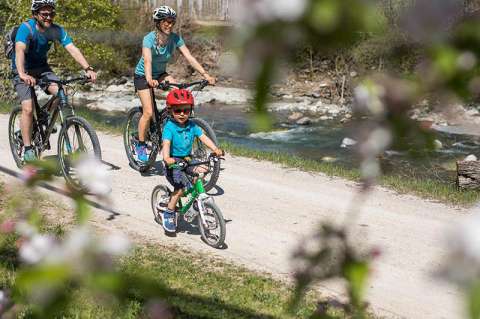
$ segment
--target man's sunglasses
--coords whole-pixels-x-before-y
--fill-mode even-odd
[[[54,18],[56,14],[57,13],[53,11],[51,12],[39,12],[38,15],[44,19],[50,18]]]
[[[182,113],[186,114],[186,115],[190,114],[192,109],[190,108],[174,108],[173,111],[173,113],[178,115]]]

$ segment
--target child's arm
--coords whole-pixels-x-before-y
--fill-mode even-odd
[[[162,147],[162,152],[163,160],[167,163],[165,164],[170,165],[175,164],[175,159],[170,156],[170,149],[171,141],[169,140],[163,140]]]
[[[223,150],[222,150],[216,146],[213,142],[206,134],[202,134],[199,138],[201,142],[207,146],[210,149],[218,156],[222,156],[224,154]]]

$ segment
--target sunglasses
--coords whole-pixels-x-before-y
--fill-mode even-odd
[[[189,115],[190,114],[192,109],[190,108],[174,108],[173,111],[173,113],[178,115],[182,113],[187,114],[185,115]]]
[[[177,20],[162,20],[161,22],[165,24],[174,25],[176,21]]]
[[[52,12],[39,12],[38,15],[44,19],[50,18],[54,18],[56,14],[54,11]]]

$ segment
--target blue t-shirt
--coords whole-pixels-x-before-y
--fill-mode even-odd
[[[152,53],[152,76],[155,78],[159,76],[166,71],[166,66],[173,54],[176,48],[183,46],[185,44],[183,39],[175,33],[171,33],[168,38],[165,46],[156,46],[156,34],[153,30],[145,36],[143,40],[143,47],[151,49]],[[135,71],[137,75],[145,76],[144,61],[143,55],[137,65]]]
[[[31,19],[26,22],[30,25],[31,30],[23,23],[19,26],[14,43],[21,42],[27,44],[27,49],[25,57],[25,69],[28,70],[39,68],[48,67],[47,54],[53,42],[58,41],[64,47],[72,43],[72,40],[67,33],[61,26],[54,24],[43,32],[40,32],[36,27],[36,19]],[[14,54],[12,58],[12,68],[16,70],[16,59]]]
[[[172,157],[185,157],[190,155],[191,153],[194,140],[195,137],[199,137],[203,135],[202,129],[192,121],[187,121],[184,126],[180,126],[177,122],[172,120],[168,120],[163,129],[162,138],[163,141],[168,140],[171,142],[170,153]]]

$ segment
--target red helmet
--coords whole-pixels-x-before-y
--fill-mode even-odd
[[[194,105],[194,99],[190,91],[189,91],[185,89],[181,89],[175,88],[168,93],[166,100],[167,107],[171,107],[179,105],[189,105],[193,107]]]

